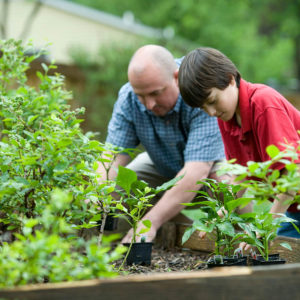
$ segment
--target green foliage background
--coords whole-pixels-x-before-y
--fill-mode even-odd
[[[217,0],[213,1],[205,0],[187,0],[183,1],[173,0],[158,1],[134,0],[123,1],[113,0],[109,1],[91,0],[73,0],[73,2],[85,5],[120,16],[127,11],[133,11],[136,21],[150,26],[160,28],[172,27],[175,32],[175,37],[171,42],[161,41],[152,41],[167,47],[177,56],[183,55],[190,50],[199,46],[216,47],[230,57],[237,66],[245,79],[250,81],[271,84],[278,89],[299,89],[300,67],[300,0],[289,0],[285,1],[277,0]],[[102,86],[114,80],[114,86],[110,85],[108,89],[111,95],[103,101],[110,109],[116,98],[118,88],[127,80],[125,68],[128,63],[130,51],[125,50],[120,56],[120,45],[118,48],[110,47],[108,56],[102,56],[102,63],[98,61],[99,69],[102,69],[105,78],[103,84],[100,73],[96,75],[98,84]],[[131,55],[138,46],[132,45]],[[103,133],[104,127],[100,126]],[[145,44],[146,40],[140,42]]]

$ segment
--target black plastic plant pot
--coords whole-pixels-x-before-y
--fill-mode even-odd
[[[104,230],[111,231],[116,230],[117,228],[118,223],[118,219],[112,216],[113,215],[108,215],[106,219],[105,226],[104,225]]]
[[[263,256],[258,255],[256,258],[250,257],[250,263],[253,265],[268,265],[283,264],[287,261],[281,258],[280,258],[279,254],[272,254],[268,256],[268,260],[266,261],[263,257]]]
[[[239,266],[247,266],[247,256],[239,257],[224,257],[218,255],[211,257],[207,262],[207,267],[209,268],[220,267]]]
[[[108,231],[112,231],[117,229],[118,221],[118,219],[113,217],[112,215],[108,215],[106,218],[105,224],[104,226],[104,230]],[[99,225],[99,229],[101,228],[102,220],[100,220],[96,223]]]
[[[152,247],[153,243],[151,242],[142,242],[140,243],[133,243],[129,253],[126,260],[126,264],[129,265],[135,264],[138,265],[151,265],[151,261]],[[124,243],[125,246],[128,247],[130,246],[130,243]]]

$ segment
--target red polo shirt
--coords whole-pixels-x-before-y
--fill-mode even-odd
[[[236,158],[238,164],[245,165],[249,161],[263,162],[270,159],[265,149],[272,144],[277,146],[281,150],[285,149],[283,144],[291,144],[295,145],[300,138],[300,136],[297,131],[300,130],[300,112],[293,106],[279,93],[270,87],[260,84],[252,84],[241,79],[239,91],[239,104],[242,127],[239,127],[234,117],[230,121],[226,122],[218,119],[219,126],[224,144],[226,157],[228,159]],[[279,165],[275,168],[283,168],[283,165]],[[288,208],[290,212],[292,207]]]

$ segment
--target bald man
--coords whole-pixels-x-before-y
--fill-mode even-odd
[[[171,53],[163,47],[156,45],[146,45],[137,50],[130,61],[128,69],[128,82],[120,90],[108,128],[107,142],[120,147],[129,148],[135,148],[141,143],[146,151],[139,155],[130,163],[130,156],[123,154],[118,155],[111,170],[110,178],[116,176],[116,170],[119,165],[125,166],[135,171],[140,179],[144,180],[154,187],[159,185],[179,175],[184,175],[177,185],[165,192],[159,200],[144,217],[152,222],[151,230],[147,233],[146,240],[151,241],[155,238],[157,230],[166,222],[178,214],[184,207],[181,203],[190,201],[195,197],[195,193],[189,191],[201,188],[197,181],[207,178],[214,170],[214,163],[225,158],[221,137],[216,119],[209,116],[199,108],[192,108],[184,103],[179,92],[177,80],[179,67],[181,59],[175,60]],[[132,235],[131,229],[121,242],[130,242]],[[98,171],[105,175],[104,170],[100,167]]]

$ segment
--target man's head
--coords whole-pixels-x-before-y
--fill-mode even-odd
[[[218,117],[225,121],[230,120],[233,116],[237,107],[238,101],[238,89],[241,77],[239,72],[231,60],[218,50],[211,48],[199,48],[190,52],[183,60],[179,70],[178,78],[179,88],[184,101],[192,107],[200,107],[206,111],[209,115]]]
[[[128,78],[136,95],[141,103],[146,106],[146,108],[158,116],[164,116],[175,106],[179,93],[177,82],[178,68],[171,53],[163,47],[155,45],[147,45],[138,49],[133,56],[129,64],[128,71]]]

